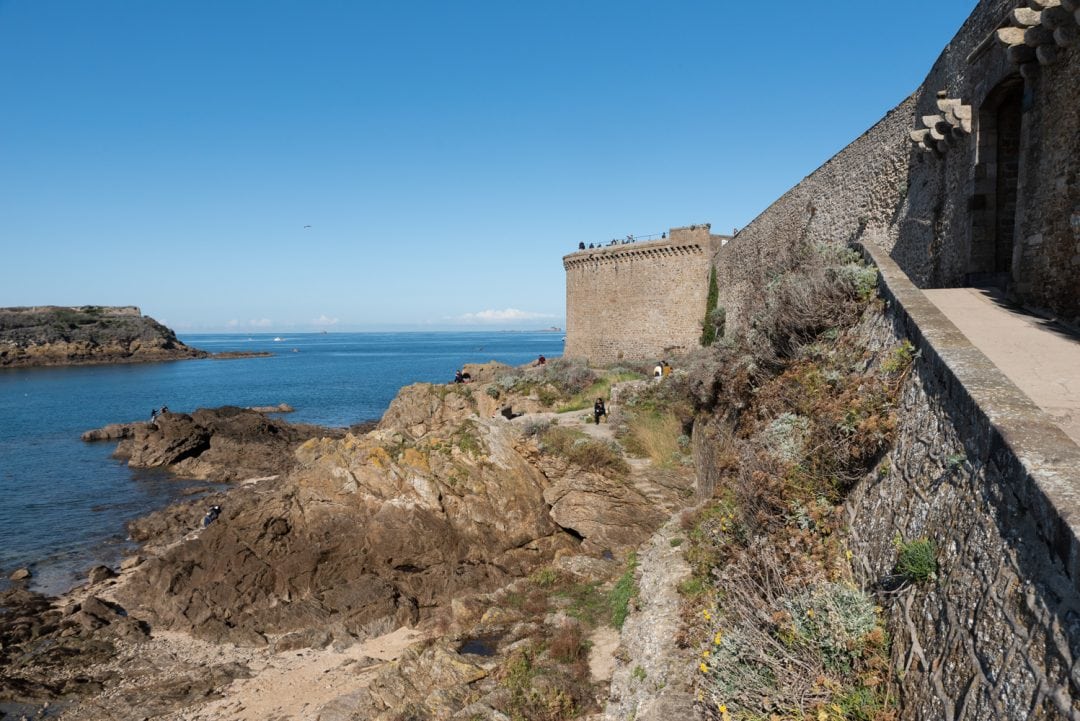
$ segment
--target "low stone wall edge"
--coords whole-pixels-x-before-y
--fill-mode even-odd
[[[870,242],[855,246],[880,272],[879,287],[904,335],[915,345],[929,371],[940,378],[950,397],[947,401],[968,416],[982,438],[967,438],[965,445],[985,458],[993,456],[1006,461],[1023,488],[1015,489],[1032,513],[1048,547],[1058,556],[1075,588],[1080,591],[1080,448],[945,317],[882,248]]]

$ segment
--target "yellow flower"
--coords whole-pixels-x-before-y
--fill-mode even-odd
[[[823,709],[818,710],[817,719],[819,721],[828,721],[828,713]]]
[[[845,554],[846,558],[846,559],[850,561],[853,557],[853,553],[849,550],[846,550]]]
[[[699,665],[699,670],[703,673],[707,672],[708,670],[708,666],[703,662],[702,661]]]
[[[814,612],[812,608],[808,608],[806,614],[808,617],[813,618],[814,616]]]
[[[722,637],[722,633],[718,631],[714,636],[713,643],[713,644],[717,646],[721,644]]]
[[[702,654],[701,654],[703,658],[708,658],[710,655],[710,651],[707,649],[702,651]]]
[[[701,613],[703,613],[703,617],[707,620],[711,620],[711,615],[710,610],[706,609]]]

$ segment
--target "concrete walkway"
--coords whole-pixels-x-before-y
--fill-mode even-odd
[[[993,290],[973,288],[923,290],[928,299],[1006,376],[1057,423],[1067,435],[1080,445],[1080,337],[1055,324],[1016,308]]]

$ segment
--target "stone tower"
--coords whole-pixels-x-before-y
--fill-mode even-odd
[[[567,331],[564,355],[569,358],[580,358],[598,366],[624,360],[655,360],[690,350],[698,345],[705,309],[709,271],[714,252],[729,238],[711,234],[709,223],[671,229],[664,238],[649,241],[617,242],[597,248],[581,250],[565,256]]]

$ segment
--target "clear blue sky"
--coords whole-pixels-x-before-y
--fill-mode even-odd
[[[457,326],[533,328],[564,324],[564,254],[585,243],[709,221],[721,232],[744,224],[913,91],[975,4],[970,0],[773,2],[592,0],[377,2],[153,0],[0,0],[0,306],[48,304],[134,304],[178,330],[419,329]]]

